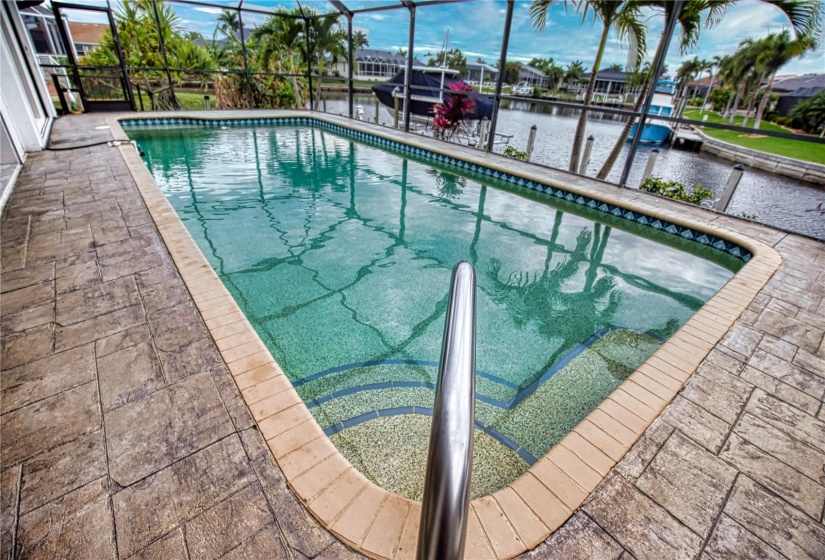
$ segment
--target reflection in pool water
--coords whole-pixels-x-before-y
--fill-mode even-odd
[[[429,423],[452,265],[468,259],[477,268],[477,458],[474,469],[474,495],[482,495],[508,484],[578,423],[728,280],[741,263],[718,252],[536,193],[516,192],[502,182],[465,176],[312,128],[251,126],[222,130],[183,126],[129,131],[143,149],[148,167],[206,256],[331,439],[352,463],[385,488],[419,498]]]

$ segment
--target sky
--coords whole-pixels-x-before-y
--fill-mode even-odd
[[[476,0],[471,2],[420,7],[416,10],[415,55],[420,58],[440,50],[449,29],[449,48],[460,48],[471,63],[480,57],[492,65],[499,59],[506,7],[506,0]],[[563,65],[579,59],[588,70],[594,61],[602,27],[591,18],[583,20],[581,14],[576,13],[572,2],[557,1],[552,5],[545,30],[541,33],[534,29],[529,18],[530,0],[516,0],[507,59],[526,63],[533,57],[550,58]],[[683,59],[695,57],[709,60],[715,55],[732,54],[742,40],[748,37],[759,38],[791,26],[779,8],[754,0],[741,0],[729,8],[720,23],[709,29],[703,29],[698,44],[688,53],[680,52],[678,41],[673,39],[666,61],[669,73],[673,73]],[[370,48],[392,50],[408,47],[409,12],[402,9],[356,14],[353,25],[367,34]],[[221,9],[172,3],[184,27],[211,36]],[[825,37],[815,50],[783,67],[779,74],[825,73]],[[660,11],[650,10],[643,15],[647,30],[648,61],[652,58],[664,25],[664,18]],[[628,45],[611,32],[601,67],[627,63]],[[295,7],[295,0],[244,0],[244,7],[270,9],[276,6]],[[342,0],[351,9],[395,4],[394,0]],[[302,4],[322,11],[331,10],[332,6],[325,0],[302,0]],[[263,21],[266,17],[244,12],[244,25],[248,27]],[[89,20],[88,13],[72,12],[70,18],[77,21]],[[209,0],[219,5],[237,5],[237,0]],[[101,4],[103,0],[76,0],[75,3]],[[116,9],[119,0],[113,0],[112,4]]]

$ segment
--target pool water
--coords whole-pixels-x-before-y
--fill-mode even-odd
[[[369,478],[389,490],[417,500],[421,497],[430,421],[452,266],[468,259],[477,271],[477,412],[473,496],[489,494],[513,481],[577,424],[710,298],[742,264],[732,256],[584,208],[476,175],[465,175],[315,128],[279,126],[204,127],[177,125],[127,130],[144,151],[146,164],[198,245],[337,448]]]

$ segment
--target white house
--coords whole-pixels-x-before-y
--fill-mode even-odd
[[[485,82],[492,81],[496,81],[498,77],[498,68],[487,64],[473,63],[467,63],[467,72],[465,77],[466,82],[479,83],[483,80]]]
[[[529,65],[522,65],[519,71],[518,78],[518,83],[525,82],[534,87],[547,88],[549,83],[549,77],[541,71]]]
[[[406,67],[407,57],[390,51],[366,48],[361,48],[354,51],[353,57],[355,65],[353,69],[353,78],[357,80],[376,81],[383,81],[390,78]],[[348,60],[344,56],[334,67],[340,76],[347,76]],[[414,66],[424,66],[417,58],[414,62]]]

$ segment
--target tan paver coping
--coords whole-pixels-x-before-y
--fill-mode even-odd
[[[655,206],[655,199],[631,190],[605,194],[590,179],[570,176],[569,182],[561,183],[541,174],[539,167],[358,121],[307,111],[261,111],[211,115],[163,113],[164,118],[182,117],[198,119],[307,117],[365,132],[506,172],[660,218],[732,241],[754,254],[749,262],[622,384],[530,469],[506,488],[472,502],[465,557],[479,560],[511,558],[535,547],[559,527],[576,511],[677,393],[781,264],[780,254],[768,245],[731,230],[700,222],[686,209],[684,213]],[[334,447],[197,246],[134,149],[124,144],[120,150],[178,269],[273,454],[293,491],[324,526],[353,548],[373,558],[398,559],[415,557],[421,503],[390,493],[365,478]],[[108,121],[115,139],[128,140],[116,117]]]

